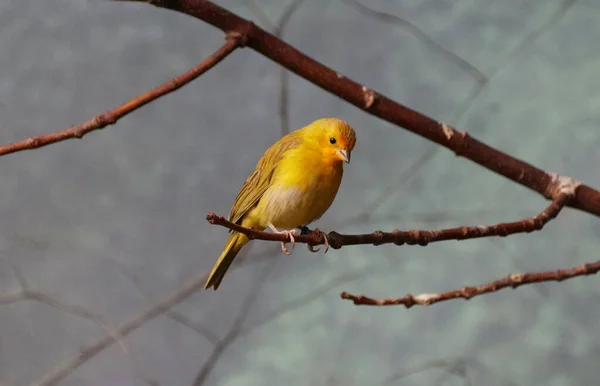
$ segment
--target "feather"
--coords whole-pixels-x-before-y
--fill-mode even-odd
[[[232,206],[229,216],[229,221],[238,223],[244,215],[258,203],[270,185],[272,177],[278,165],[288,151],[301,145],[301,141],[296,132],[292,132],[282,138],[268,149],[258,162],[255,170],[246,180],[242,186]]]

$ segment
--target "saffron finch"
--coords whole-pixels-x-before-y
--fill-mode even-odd
[[[352,127],[344,121],[336,118],[324,118],[315,121],[303,128],[294,131],[284,136],[268,148],[257,164],[254,171],[243,184],[232,206],[228,220],[244,227],[262,230],[268,228],[277,233],[285,234],[289,237],[293,249],[295,241],[294,236],[298,234],[295,228],[302,228],[320,218],[332,204],[339,188],[343,173],[343,162],[349,163],[356,140],[355,133]],[[250,240],[247,236],[232,230],[220,256],[214,265],[205,285],[205,289],[212,288],[217,290],[226,272],[241,249]],[[283,242],[282,249],[286,254],[290,254]],[[325,252],[329,246],[325,236]],[[309,250],[316,252],[310,245]]]

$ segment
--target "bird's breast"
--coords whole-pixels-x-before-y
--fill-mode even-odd
[[[321,217],[333,203],[341,182],[342,174],[342,165],[320,165],[320,167],[306,167],[296,164],[295,167],[279,168],[280,173],[275,175],[270,186],[259,204],[265,217],[277,228],[289,229],[308,224]]]

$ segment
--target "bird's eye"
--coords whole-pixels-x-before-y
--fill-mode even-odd
[[[336,139],[334,137],[330,137],[329,141],[331,144],[335,144],[336,143]]]

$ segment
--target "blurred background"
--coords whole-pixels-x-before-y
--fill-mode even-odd
[[[3,157],[0,163],[0,292],[19,291],[19,273],[31,288],[59,302],[24,300],[0,306],[0,385],[29,385],[56,371],[84,347],[107,335],[106,327],[129,321],[193,278],[207,274],[220,252],[228,232],[204,221],[209,210],[226,216],[237,191],[265,149],[285,132],[326,116],[342,117],[356,128],[358,141],[335,204],[315,226],[344,233],[399,229],[431,229],[512,221],[538,213],[548,204],[540,196],[436,145],[363,112],[290,73],[250,49],[238,50],[195,82],[82,139]],[[596,277],[529,286],[463,301],[451,301],[423,309],[357,307],[339,298],[340,291],[383,297],[443,291],[484,283],[512,273],[566,268],[598,259],[598,218],[567,209],[541,232],[504,238],[437,243],[427,247],[364,246],[311,254],[300,244],[290,258],[282,254],[278,243],[254,242],[216,292],[198,292],[169,313],[158,316],[70,371],[56,385],[190,385],[199,373],[205,385],[595,385],[600,351],[600,291]],[[307,54],[347,76],[436,119],[454,125],[490,145],[548,171],[561,173],[599,188],[600,100],[600,6],[595,0],[456,0],[399,1],[229,0],[219,4],[275,33]],[[2,144],[57,130],[84,121],[181,73],[203,60],[224,42],[222,32],[191,17],[146,5],[93,0],[0,1],[0,140]]]

